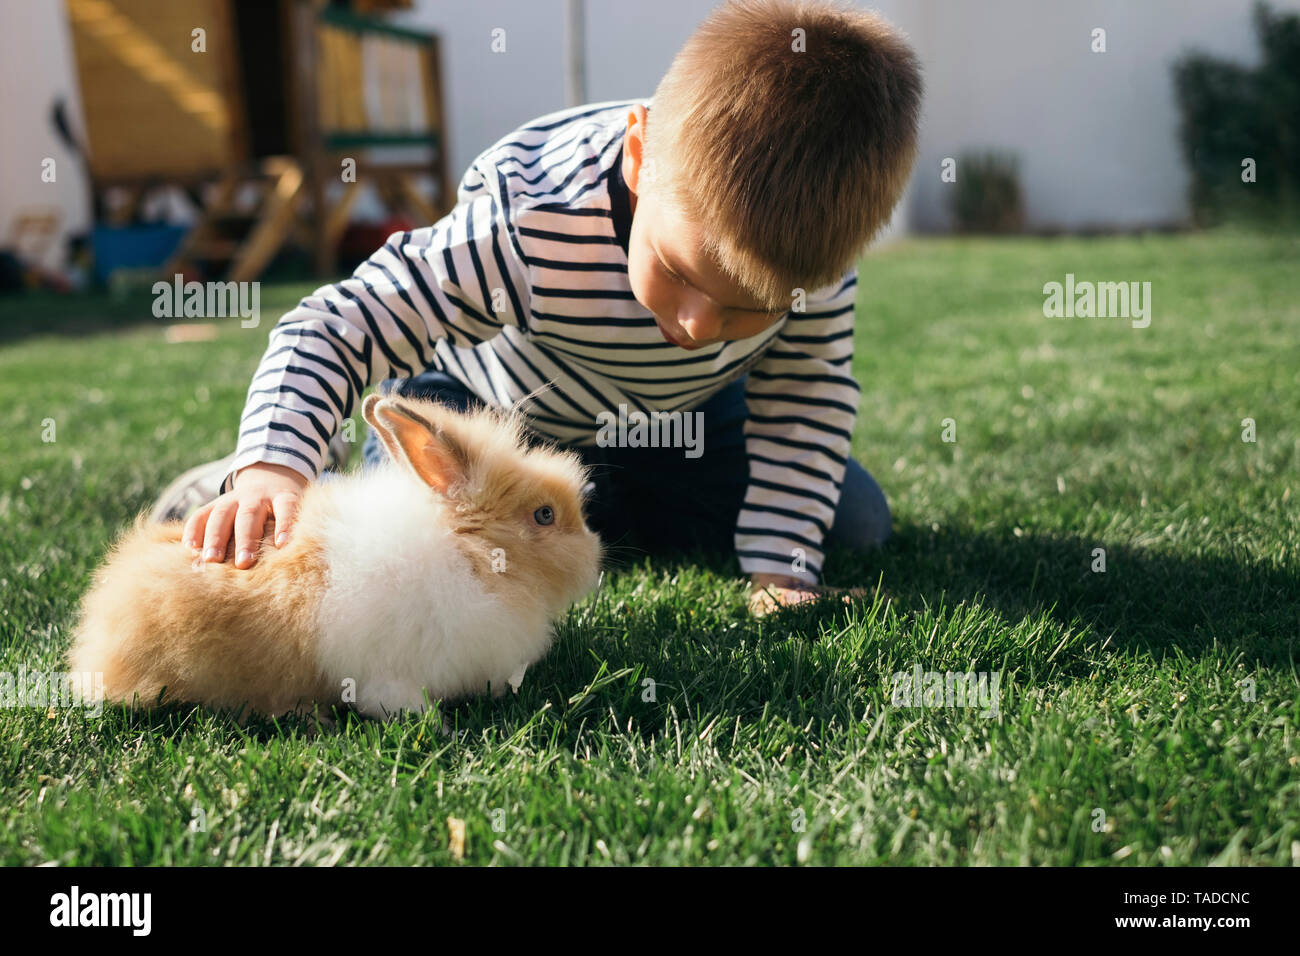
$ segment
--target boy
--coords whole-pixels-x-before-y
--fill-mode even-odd
[[[479,156],[460,182],[457,207],[436,225],[394,236],[350,277],[314,292],[278,322],[249,392],[234,456],[184,475],[157,505],[160,518],[184,514],[186,500],[215,498],[189,517],[182,538],[207,560],[224,561],[233,530],[235,566],[252,567],[265,524],[274,520],[276,547],[290,535],[300,493],[340,447],[334,436],[372,383],[460,405],[512,406],[551,382],[523,406],[535,432],[579,450],[596,467],[587,518],[608,544],[640,546],[732,543],[761,611],[815,596],[827,538],[861,549],[881,543],[889,534],[889,511],[878,485],[848,454],[860,390],[851,376],[856,254],[889,218],[913,162],[921,84],[913,52],[880,18],[814,0],[732,0],[713,13],[686,42],[649,102],[602,103],[552,114],[521,127]],[[704,425],[700,453],[661,447],[612,448],[597,440],[601,423],[620,413],[688,412]],[[368,462],[380,456],[372,434],[364,452]]]

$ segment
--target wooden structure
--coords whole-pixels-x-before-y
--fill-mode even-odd
[[[129,222],[143,193],[160,185],[180,185],[200,204],[201,218],[163,271],[166,275],[192,265],[238,282],[256,278],[288,239],[295,237],[313,248],[316,271],[327,275],[360,186],[371,183],[385,203],[431,223],[455,202],[447,167],[438,37],[393,26],[373,14],[408,6],[411,0],[355,0],[350,4],[317,0],[67,0],[85,113],[88,162],[98,218]],[[111,186],[126,191],[127,201],[112,214],[100,200]],[[416,184],[420,177],[433,178],[432,200]]]

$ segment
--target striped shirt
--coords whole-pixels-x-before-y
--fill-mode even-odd
[[[327,446],[369,385],[439,367],[495,408],[509,408],[546,382],[554,385],[524,406],[532,427],[562,444],[595,446],[601,413],[687,411],[729,383],[747,374],[745,440],[750,475],[734,542],[743,572],[785,574],[815,584],[823,561],[823,542],[836,510],[860,393],[851,375],[856,269],[833,286],[807,292],[803,311],[791,311],[759,335],[687,351],[665,341],[651,312],[634,299],[629,281],[627,253],[632,216],[621,164],[627,111],[636,101],[594,104],[549,114],[505,136],[476,159],[459,183],[456,207],[435,225],[394,235],[348,278],[315,291],[279,320],[248,391],[234,462],[221,487],[228,491],[235,472],[257,461],[287,466],[314,480],[321,470]]]

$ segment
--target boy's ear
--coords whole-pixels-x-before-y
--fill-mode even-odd
[[[435,490],[445,495],[452,486],[465,478],[468,468],[468,456],[463,445],[445,430],[436,426],[410,405],[392,397],[372,394],[364,400],[362,411],[364,419],[374,428],[393,459],[412,469],[419,478]]]

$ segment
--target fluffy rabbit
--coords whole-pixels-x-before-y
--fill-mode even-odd
[[[271,715],[348,700],[365,714],[382,717],[436,700],[517,687],[526,667],[548,652],[553,621],[596,586],[601,556],[600,540],[584,524],[580,498],[585,472],[576,454],[527,444],[519,419],[487,410],[464,414],[427,400],[370,395],[362,413],[383,440],[391,459],[384,465],[307,486],[289,542],[280,550],[264,538],[258,562],[246,571],[227,563],[198,563],[180,540],[182,524],[148,524],[143,515],[124,533],[87,593],[67,664],[73,673],[103,673],[104,697],[112,703],[183,701]]]

